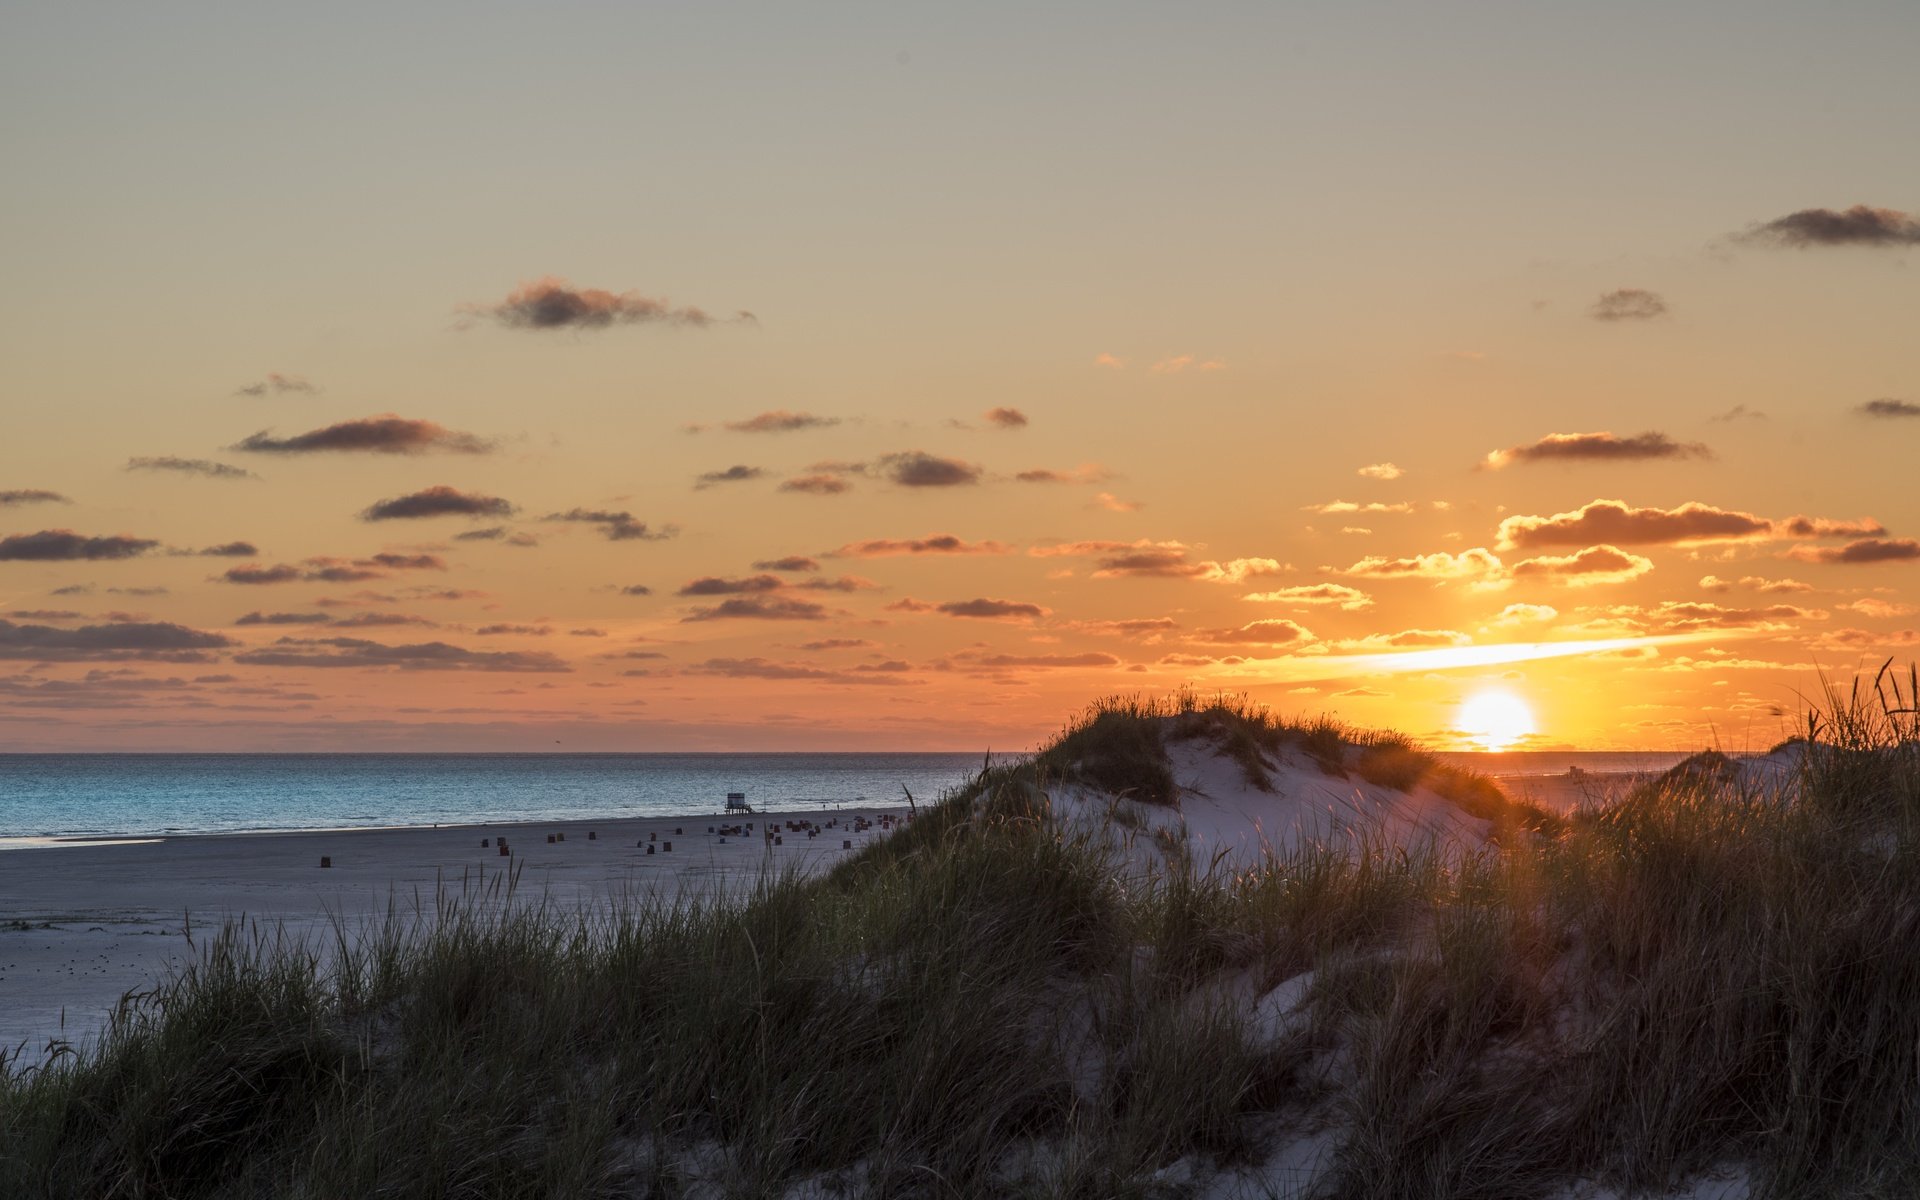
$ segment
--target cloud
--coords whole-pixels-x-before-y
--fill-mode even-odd
[[[1342,500],[1302,506],[1302,510],[1322,515],[1362,514],[1405,515],[1415,512],[1415,505],[1410,502],[1384,503],[1378,502],[1360,503]]]
[[[1123,369],[1126,364],[1126,359],[1107,353],[1103,352],[1096,355],[1092,361],[1095,366],[1113,369]]]
[[[1156,635],[1177,630],[1180,626],[1176,621],[1169,617],[1109,620],[1084,620],[1069,622],[1064,627],[1075,631],[1094,635],[1145,638],[1150,641],[1158,640]]]
[[[73,502],[64,495],[45,489],[16,489],[12,490],[0,490],[0,507],[8,507],[41,503],[55,503],[68,504]]]
[[[1094,557],[1096,561],[1092,577],[1098,579],[1136,577],[1191,578],[1220,583],[1237,583],[1253,578],[1283,573],[1290,568],[1276,560],[1267,558],[1245,558],[1222,561],[1195,561],[1189,557],[1191,548],[1180,542],[1142,539],[1134,542],[1095,540],[1032,547],[1028,553],[1035,557],[1078,556]]]
[[[245,585],[268,585],[299,581],[302,577],[302,569],[288,564],[277,564],[272,566],[248,565],[231,568],[222,575],[228,582]]]
[[[978,483],[982,472],[980,467],[957,460],[940,457],[916,450],[883,455],[878,461],[878,469],[893,482],[904,487],[943,487],[972,485]]]
[[[1559,615],[1558,610],[1548,605],[1521,603],[1515,603],[1508,605],[1492,619],[1494,624],[1505,625],[1552,620]]]
[[[1543,577],[1578,586],[1626,582],[1641,577],[1654,569],[1650,559],[1604,544],[1585,548],[1570,556],[1543,556],[1517,562],[1509,569],[1515,578]]]
[[[210,460],[182,458],[175,456],[130,457],[124,469],[130,471],[141,470],[173,472],[220,479],[259,479],[257,475],[244,469]]]
[[[1029,425],[1029,419],[1021,410],[1010,407],[995,407],[985,411],[984,418],[990,425],[1004,429],[1020,429]]]
[[[751,564],[753,569],[761,571],[796,572],[812,572],[820,570],[820,565],[815,559],[805,556],[795,555],[773,559],[756,561]]]
[[[1048,468],[1036,468],[1018,472],[1013,478],[1016,482],[1050,484],[1096,484],[1112,478],[1112,471],[1098,463],[1087,463],[1070,470],[1059,470]]]
[[[1894,561],[1906,561],[1920,558],[1920,541],[1901,539],[1862,538],[1838,547],[1795,547],[1785,552],[1788,557],[1809,563],[1858,565]]]
[[[637,520],[627,511],[589,510],[577,507],[563,512],[550,513],[540,519],[545,522],[562,523],[581,523],[597,525],[608,540],[619,541],[631,540],[658,541],[671,539],[679,533],[677,526],[666,525],[654,530],[646,522]]]
[[[238,618],[233,623],[237,626],[316,625],[329,624],[334,620],[328,613],[269,612],[253,611]]]
[[[1593,319],[1609,322],[1656,319],[1668,313],[1668,306],[1662,297],[1654,292],[1638,288],[1624,288],[1604,293],[1588,312]]]
[[[1149,368],[1153,373],[1168,374],[1176,374],[1191,368],[1208,372],[1226,370],[1226,363],[1216,360],[1202,360],[1191,354],[1181,354],[1156,361]]]
[[[497,526],[463,532],[452,535],[454,541],[500,541],[507,545],[525,548],[537,547],[540,543],[535,535],[525,532],[509,532],[505,527]]]
[[[862,577],[850,575],[842,575],[832,579],[819,578],[805,580],[790,586],[798,589],[820,591],[840,592],[844,593],[877,589],[879,585],[873,581]]]
[[[1344,640],[1337,644],[1341,651],[1373,652],[1386,650],[1461,646],[1473,644],[1472,636],[1458,631],[1442,630],[1411,629],[1391,634],[1374,634],[1358,639]]]
[[[1791,579],[1774,580],[1758,576],[1743,576],[1736,580],[1725,580],[1712,575],[1706,575],[1698,583],[1703,590],[1719,593],[1728,592],[1737,587],[1767,594],[1797,593],[1814,591],[1811,585]]]
[[[1645,614],[1668,630],[1687,631],[1709,629],[1747,628],[1801,620],[1824,620],[1830,615],[1822,610],[1810,610],[1791,605],[1780,604],[1757,608],[1730,608],[1707,602],[1679,602],[1667,601]]]
[[[950,616],[982,619],[1031,621],[1047,616],[1050,610],[1034,603],[997,599],[978,598],[969,600],[937,604],[937,611]]]
[[[784,581],[770,574],[764,574],[744,578],[730,579],[715,577],[706,577],[695,579],[678,589],[678,595],[688,596],[740,595],[769,592],[779,590],[785,586]]]
[[[1345,585],[1324,583],[1312,585],[1292,586],[1271,591],[1251,593],[1242,597],[1247,601],[1305,607],[1322,606],[1336,606],[1346,611],[1359,611],[1375,603],[1367,593]]]
[[[1291,645],[1312,642],[1315,635],[1298,623],[1285,619],[1262,619],[1248,623],[1236,628],[1216,629],[1196,631],[1192,640],[1215,644],[1256,644],[1270,646]]]
[[[712,607],[695,609],[691,614],[680,619],[684,623],[729,619],[784,620],[826,620],[830,614],[823,604],[775,595],[755,595],[729,598]]]
[[[360,514],[362,520],[369,521],[430,518],[439,516],[494,517],[510,516],[518,510],[506,499],[474,493],[464,493],[446,485],[435,485],[420,491],[381,501],[369,507]]]
[[[701,490],[726,483],[751,481],[762,477],[767,473],[763,468],[740,465],[736,465],[723,470],[706,472],[697,476],[694,486],[695,490]]]
[[[1736,236],[1739,241],[1799,247],[1852,245],[1881,246],[1920,245],[1920,223],[1909,214],[1895,210],[1856,205],[1843,211],[1821,208],[1801,210],[1754,227]]]
[[[307,668],[393,668],[411,671],[427,670],[526,673],[563,673],[572,670],[562,659],[545,652],[480,652],[439,641],[391,645],[346,636],[311,639],[281,638],[271,647],[234,654],[233,662],[249,665]]]
[[[495,623],[475,629],[476,636],[495,636],[508,635],[531,636],[549,636],[553,631],[549,626],[506,623]]]
[[[1600,499],[1573,511],[1546,516],[1513,516],[1500,522],[1498,546],[1505,549],[1606,543],[1620,545],[1681,544],[1698,542],[1756,540],[1774,535],[1777,523],[1750,513],[1725,510],[1692,501],[1674,509],[1629,507],[1623,501]]]
[[[603,328],[616,324],[654,324],[702,328],[719,320],[698,307],[672,305],[668,300],[647,297],[631,291],[618,294],[600,289],[575,287],[562,278],[546,277],[517,286],[503,301],[490,305],[462,305],[459,312],[491,318],[508,327],[530,329]],[[752,322],[752,314],[741,310],[731,319]]]
[[[1114,655],[1104,652],[1085,652],[1073,654],[1045,654],[1035,655],[989,654],[972,657],[965,660],[968,665],[982,668],[1001,669],[1017,668],[1062,669],[1117,666],[1122,661]]]
[[[1138,511],[1143,507],[1142,502],[1124,500],[1109,492],[1101,492],[1096,495],[1091,503],[1091,507],[1098,507],[1115,513],[1130,513]]]
[[[1913,605],[1902,602],[1888,601],[1873,597],[1865,597],[1840,607],[1854,611],[1866,616],[1878,618],[1911,616],[1920,610]]]
[[[125,535],[87,536],[66,529],[56,529],[27,534],[19,534],[0,538],[0,561],[38,561],[119,560],[135,557],[158,547],[158,541]]]
[[[493,443],[468,433],[450,430],[431,421],[403,418],[390,413],[333,424],[287,438],[274,438],[268,430],[255,433],[231,448],[244,452],[291,454],[326,452],[364,452],[413,455],[436,450],[464,454],[485,454],[496,448]]]
[[[1498,557],[1483,547],[1476,547],[1457,554],[1445,551],[1413,557],[1389,558],[1375,556],[1364,558],[1345,570],[1345,574],[1363,577],[1386,578],[1458,579],[1501,575],[1504,566]]]
[[[953,534],[937,533],[914,539],[873,539],[847,544],[827,553],[826,557],[844,557],[863,558],[929,554],[980,555],[996,555],[1009,553],[1010,547],[997,541],[987,540],[971,543]]]
[[[1877,398],[1857,406],[1856,411],[1862,415],[1881,418],[1903,418],[1920,417],[1920,403],[1901,399],[1889,398]]]
[[[905,681],[887,677],[887,673],[857,674],[845,671],[828,670],[804,664],[778,662],[761,657],[744,658],[711,658],[685,669],[687,673],[779,681],[796,680],[872,686],[896,686]]]
[[[1510,464],[1549,461],[1597,461],[1610,462],[1664,459],[1712,458],[1711,450],[1705,444],[1675,442],[1664,433],[1650,431],[1624,438],[1605,431],[1589,433],[1549,434],[1534,443],[1490,452],[1481,465],[1487,469],[1497,470]]]
[[[1403,469],[1390,462],[1383,462],[1369,465],[1358,468],[1356,473],[1363,477],[1378,480],[1395,480],[1405,475]]]
[[[297,581],[342,583],[384,579],[389,570],[447,570],[444,560],[432,554],[407,555],[392,553],[381,553],[368,558],[349,560],[325,556],[306,559],[302,565],[276,564],[271,566],[250,565],[231,568],[221,576],[228,582],[245,585],[270,585]]]
[[[1708,420],[1712,422],[1731,422],[1747,420],[1767,420],[1767,413],[1758,410],[1750,409],[1746,404],[1738,404],[1723,412],[1709,416]]]
[[[206,547],[194,552],[197,556],[216,557],[252,557],[258,555],[258,548],[252,543],[244,541],[235,541]]]
[[[234,642],[222,635],[200,631],[173,623],[123,622],[66,629],[0,620],[0,659],[40,661],[205,661],[210,657],[205,651],[233,646]]]
[[[836,495],[851,490],[853,485],[845,479],[829,474],[813,474],[789,478],[780,484],[778,490],[785,492],[795,492],[816,495]]]
[[[409,614],[368,612],[355,614],[333,623],[335,628],[366,628],[416,626],[437,627],[438,623],[424,617]]]
[[[320,389],[301,377],[274,372],[269,372],[264,380],[241,386],[233,394],[254,397],[260,397],[270,394],[316,394]]]
[[[794,412],[781,409],[763,411],[751,417],[724,422],[722,427],[730,432],[749,433],[780,433],[833,427],[841,424],[842,418],[820,416],[805,412]]]

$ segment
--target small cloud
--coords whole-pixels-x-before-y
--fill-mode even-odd
[[[729,598],[712,607],[696,609],[689,615],[680,619],[685,623],[730,619],[784,620],[826,620],[829,615],[828,610],[820,604],[788,597],[760,595]]]
[[[1314,641],[1314,635],[1298,623],[1285,619],[1264,619],[1247,623],[1239,627],[1198,631],[1192,636],[1195,641],[1213,644],[1253,644],[1276,646],[1302,644]]]
[[[851,490],[852,484],[839,476],[827,474],[812,474],[789,478],[780,484],[778,490],[785,492],[794,492],[815,495],[837,495]]]
[[[978,555],[996,555],[1008,553],[1011,548],[1000,542],[989,540],[969,542],[953,534],[937,533],[914,539],[872,539],[848,544],[828,553],[827,557],[846,557],[863,558],[929,554]]]
[[[124,469],[130,471],[142,470],[172,472],[219,479],[258,479],[257,475],[244,469],[210,460],[182,458],[175,456],[130,457]]]
[[[763,477],[766,473],[763,468],[741,465],[736,465],[723,470],[706,472],[697,476],[694,486],[695,490],[701,490],[726,483],[751,481]]]
[[[297,625],[305,626],[330,624],[334,620],[328,613],[268,612],[254,611],[237,618],[234,623],[237,626],[274,626]]]
[[[254,544],[244,541],[235,541],[206,547],[194,552],[197,556],[220,557],[254,557],[260,553]]]
[[[970,600],[943,603],[936,606],[937,611],[950,616],[982,619],[1032,621],[1048,615],[1048,609],[1033,603],[996,599],[978,598]]]
[[[257,432],[231,448],[244,452],[290,454],[325,452],[364,452],[413,455],[436,450],[464,454],[485,454],[496,448],[493,443],[471,434],[447,429],[433,422],[385,414],[337,423],[287,438],[274,438],[269,431]]]
[[[1920,403],[1902,399],[1886,398],[1878,398],[1858,405],[1855,411],[1864,416],[1880,418],[1907,418],[1920,417]]]
[[[1364,686],[1360,686],[1332,693],[1332,698],[1389,698],[1391,694]]]
[[[1457,579],[1496,576],[1503,574],[1503,565],[1498,557],[1483,547],[1476,547],[1459,553],[1439,552],[1426,555],[1398,558],[1372,557],[1364,558],[1346,569],[1343,573],[1362,577],[1385,578]]]
[[[1767,420],[1767,413],[1750,408],[1744,404],[1738,404],[1723,412],[1709,416],[1708,421],[1723,423],[1750,420]]]
[[[446,485],[434,485],[423,490],[375,503],[360,514],[362,521],[429,518],[442,516],[493,517],[511,516],[517,509],[506,499],[475,493],[465,493]]]
[[[1596,500],[1578,509],[1549,516],[1515,516],[1504,519],[1498,529],[1501,548],[1519,548],[1597,544],[1634,545],[1749,540],[1770,536],[1775,523],[1750,513],[1725,510],[1692,501],[1674,509],[1631,507],[1619,500]]]
[[[548,514],[540,519],[545,522],[560,523],[581,523],[597,525],[608,540],[617,541],[637,540],[646,541],[669,540],[679,533],[677,526],[667,525],[654,530],[647,522],[637,520],[627,511],[591,510],[576,507],[570,510]]]
[[[1123,500],[1108,492],[1097,493],[1091,505],[1116,513],[1130,513],[1138,511],[1143,507],[1142,502]]]
[[[645,585],[634,584],[624,586],[619,589],[620,594],[632,596],[649,596],[653,594],[652,589]]]
[[[971,657],[965,660],[968,666],[990,669],[1062,669],[1117,666],[1122,661],[1114,655],[1104,652],[1084,652],[1075,654],[1016,655],[1010,654],[988,654]]]
[[[814,558],[795,555],[773,559],[756,561],[751,566],[756,570],[794,573],[799,572],[812,572],[820,570],[820,565]]]
[[[495,623],[478,628],[475,632],[476,636],[549,636],[553,632],[550,626],[513,623]]]
[[[1543,556],[1516,562],[1510,570],[1515,578],[1544,577],[1577,586],[1626,582],[1640,577],[1653,570],[1653,563],[1648,559],[1609,545],[1595,545],[1568,556]]]
[[[785,410],[769,410],[747,418],[724,422],[722,427],[729,431],[743,433],[780,433],[832,427],[841,424],[841,418],[819,416],[804,412],[792,412]]]
[[[1154,373],[1173,374],[1182,372],[1190,368],[1208,372],[1226,370],[1226,363],[1216,360],[1202,360],[1191,354],[1181,354],[1156,361],[1148,368]]]
[[[1363,477],[1378,480],[1393,480],[1402,477],[1405,471],[1392,462],[1382,462],[1364,466],[1357,469],[1357,474]]]
[[[176,624],[128,621],[66,629],[37,624],[18,624],[0,619],[0,659],[39,661],[120,661],[139,660],[189,662],[206,661],[211,657],[205,651],[233,646],[232,640],[222,635],[200,631]]]
[[[1920,559],[1920,541],[1909,539],[1864,538],[1836,547],[1795,547],[1785,552],[1788,557],[1811,563],[1856,565]]]
[[[1558,610],[1548,605],[1521,603],[1508,604],[1493,620],[1495,625],[1510,625],[1550,621],[1559,616]]]
[[[865,639],[829,638],[800,644],[799,649],[817,652],[835,650],[873,648],[875,644]]]
[[[945,458],[916,450],[885,455],[878,460],[878,467],[891,481],[901,486],[916,488],[962,486],[978,484],[982,472],[980,467],[954,459]]]
[[[1604,293],[1588,312],[1593,319],[1609,322],[1647,320],[1663,316],[1670,310],[1661,296],[1651,291],[1638,288],[1624,288]]]
[[[241,386],[233,394],[252,397],[260,397],[272,394],[315,394],[320,390],[302,377],[274,372],[270,372],[263,380]]]
[[[524,532],[510,532],[503,526],[495,526],[453,534],[454,541],[499,541],[507,545],[526,548],[539,546],[539,540],[535,535]]]
[[[1371,606],[1374,602],[1371,596],[1361,590],[1344,585],[1325,583],[1287,587],[1271,591],[1251,593],[1243,597],[1246,601],[1304,607],[1336,606],[1346,611],[1358,611]]]
[[[1111,369],[1124,369],[1127,360],[1105,352],[1096,355],[1092,361],[1094,366]]]
[[[1324,515],[1366,514],[1373,515],[1406,515],[1416,511],[1416,506],[1410,502],[1385,503],[1381,502],[1360,503],[1341,500],[1303,506],[1303,511]]]
[[[1860,246],[1893,246],[1920,245],[1920,221],[1902,211],[1857,205],[1841,211],[1823,208],[1801,210],[1754,227],[1735,237],[1744,242],[1799,247],[1855,245]]]
[[[271,647],[235,654],[233,661],[240,664],[300,668],[345,668],[526,673],[563,673],[571,670],[562,659],[544,652],[479,652],[440,641],[410,644],[389,645],[351,637],[332,637],[313,639],[280,638]]]
[[[160,545],[157,541],[124,535],[86,536],[64,528],[33,533],[13,535],[0,539],[0,561],[95,561],[128,559],[145,553]]]
[[[1868,617],[1881,618],[1913,616],[1920,608],[1908,603],[1882,600],[1876,597],[1865,597],[1840,606]]]
[[[1068,471],[1045,468],[1038,468],[1021,471],[1014,476],[1015,482],[1051,484],[1092,484],[1106,481],[1112,477],[1112,471],[1097,463],[1087,463]]]
[[[1676,442],[1663,432],[1650,431],[1623,438],[1605,431],[1590,433],[1549,434],[1533,443],[1490,452],[1482,463],[1483,468],[1497,470],[1513,463],[1598,461],[1606,462],[1712,458],[1711,452],[1705,444]]]
[[[986,411],[984,418],[990,425],[1003,429],[1019,429],[1029,426],[1029,419],[1021,410],[1010,407],[995,407]]]
[[[1775,580],[1757,576],[1743,576],[1736,580],[1726,580],[1708,574],[1699,581],[1699,586],[1706,591],[1722,593],[1738,588],[1751,590],[1766,594],[1777,594],[1809,592],[1814,590],[1811,585],[1790,578]]]
[[[704,577],[693,580],[679,588],[677,594],[684,596],[705,596],[750,594],[776,591],[786,586],[783,581],[770,573],[743,578],[730,579],[718,577]]]
[[[0,490],[0,508],[43,503],[52,503],[71,504],[71,500],[62,494],[44,489],[16,489],[12,490]]]
[[[491,318],[508,327],[530,329],[603,328],[616,324],[653,324],[701,328],[721,320],[694,306],[676,306],[664,299],[649,298],[633,291],[618,293],[592,288],[577,288],[561,278],[547,277],[517,286],[504,300],[492,305],[462,305],[458,312]],[[752,314],[740,311],[730,320],[752,322]]]

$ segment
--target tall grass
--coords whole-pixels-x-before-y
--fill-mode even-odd
[[[0,1072],[0,1197],[776,1196],[798,1187],[880,1196],[1168,1196],[1179,1164],[1258,1175],[1274,1144],[1318,1130],[1335,1146],[1315,1195],[1414,1199],[1545,1195],[1577,1178],[1653,1194],[1726,1163],[1745,1164],[1762,1196],[1896,1196],[1920,1189],[1920,810],[1911,684],[1881,675],[1812,713],[1797,775],[1771,789],[1724,770],[1679,773],[1612,806],[1518,833],[1479,853],[1412,853],[1387,843],[1302,848],[1250,872],[1179,868],[1139,881],[1051,820],[1045,790],[1063,776],[1151,799],[1146,748],[1198,737],[1267,765],[1290,753],[1368,778],[1433,785],[1440,766],[1404,739],[1282,723],[1242,704],[1132,701],[1098,706],[1033,761],[997,767],[822,878],[771,875],[739,894],[636,898],[604,910],[563,911],[511,890],[450,892],[422,911],[394,910],[318,945],[231,925],[147,1002],[126,1007],[97,1047]],[[1278,1013],[1259,1000],[1287,980],[1298,1007]]]

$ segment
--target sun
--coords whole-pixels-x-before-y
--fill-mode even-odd
[[[1476,693],[1465,700],[1461,706],[1455,724],[1470,742],[1487,751],[1502,751],[1510,748],[1536,732],[1534,717],[1526,702],[1509,691],[1489,690]]]

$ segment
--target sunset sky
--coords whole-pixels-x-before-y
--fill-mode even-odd
[[[0,750],[496,750],[1027,749],[1096,695],[1193,687],[1459,745],[1462,703],[1496,691],[1531,708],[1537,748],[1763,748],[1789,733],[1802,694],[1919,650],[1920,160],[1912,152],[1920,5],[1844,4],[391,5],[11,4],[0,17],[0,397]]]

